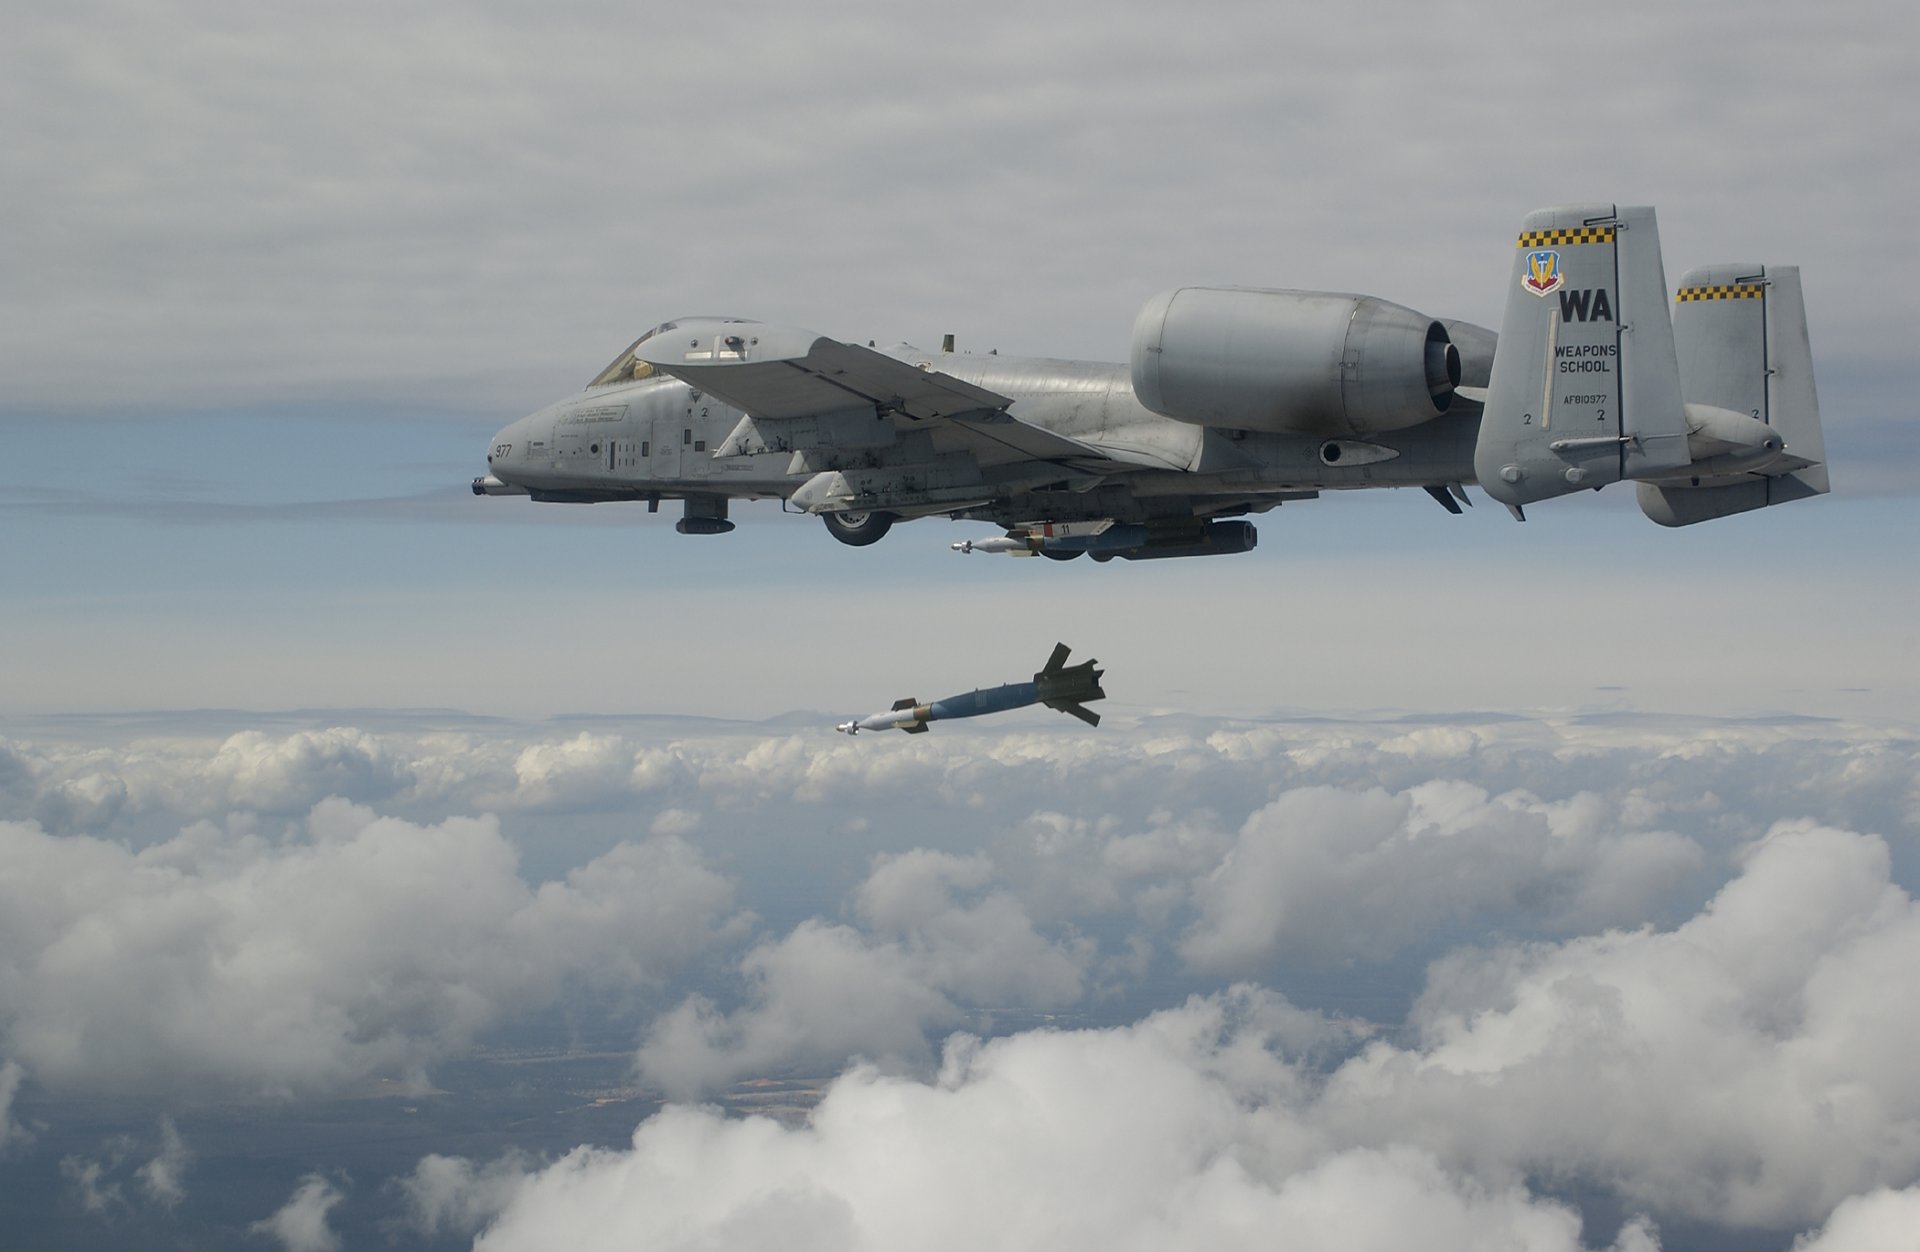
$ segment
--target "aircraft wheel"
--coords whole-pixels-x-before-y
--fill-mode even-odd
[[[866,546],[877,542],[887,534],[895,519],[895,514],[876,510],[872,511],[851,511],[821,514],[830,534],[844,544],[852,546]]]
[[[1067,561],[1072,560],[1082,555],[1082,550],[1078,549],[1062,551],[1048,548],[1041,548],[1040,555],[1058,561]]]
[[[1091,554],[1094,561],[1104,563],[1112,560],[1115,554],[1111,552],[1095,552]]]

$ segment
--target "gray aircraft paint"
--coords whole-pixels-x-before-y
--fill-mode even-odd
[[[1636,484],[1641,508],[1652,519],[1668,526],[1683,525],[1825,493],[1829,486],[1799,270],[1794,266],[1726,265],[1695,268],[1682,277],[1675,300],[1674,325],[1683,393],[1703,404],[1749,417],[1778,435],[1784,451],[1801,464],[1786,464],[1767,474],[1749,473],[1696,483],[1691,473]]]
[[[1679,377],[1653,210],[1591,205],[1538,211],[1527,216],[1518,238],[1501,335],[1504,350],[1496,353],[1475,463],[1479,483],[1495,498],[1511,507],[1689,464]]]
[[[893,520],[936,515],[992,521],[1044,544],[1045,523],[1104,522],[1145,526],[1154,546],[1170,556],[1251,548],[1250,538],[1212,542],[1209,525],[1331,490],[1421,486],[1452,512],[1471,482],[1511,507],[1625,479],[1638,480],[1643,510],[1673,526],[1823,492],[1827,486],[1797,269],[1736,266],[1691,271],[1672,315],[1652,209],[1590,204],[1530,213],[1517,239],[1502,334],[1362,296],[1269,289],[1180,288],[1154,298],[1141,313],[1126,365],[856,345],[807,331],[736,319],[690,318],[656,327],[582,391],[501,430],[474,491],[562,502],[684,500],[683,531],[721,532],[729,499],[776,499],[822,515],[845,542],[872,542]],[[1765,285],[1761,298],[1695,299],[1686,290],[1738,285],[1746,277]]]

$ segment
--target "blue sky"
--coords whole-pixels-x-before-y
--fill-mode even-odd
[[[1059,636],[1109,663],[1117,696],[1135,707],[1240,713],[1275,708],[1631,707],[1721,713],[1783,710],[1893,717],[1916,699],[1915,581],[1899,574],[1920,495],[1850,492],[1853,471],[1873,475],[1843,384],[1827,388],[1836,494],[1826,499],[1672,533],[1645,521],[1624,489],[1536,508],[1522,525],[1488,502],[1454,519],[1417,492],[1352,493],[1283,508],[1259,521],[1263,544],[1252,554],[1178,563],[1071,565],[949,552],[948,542],[989,528],[937,521],[906,525],[873,550],[843,549],[813,521],[748,504],[734,535],[701,540],[673,534],[670,517],[618,505],[572,507],[473,497],[464,489],[504,411],[490,415],[276,411],[8,418],[0,482],[13,550],[7,575],[15,640],[4,659],[6,712],[406,705],[522,715],[655,711],[755,718],[800,708],[847,712],[885,703],[902,682],[924,695],[1019,677]],[[1511,641],[1565,630],[1577,663]],[[700,659],[727,657],[723,679]]]

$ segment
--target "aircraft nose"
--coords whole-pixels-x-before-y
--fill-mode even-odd
[[[503,428],[494,435],[489,443],[486,459],[489,467],[495,467],[509,459],[519,441],[517,435],[524,422],[524,418]]]
[[[489,444],[486,456],[489,473],[473,480],[472,491],[476,495],[525,494],[526,488],[515,484],[513,470],[515,463],[525,461],[525,431],[528,419],[523,418],[503,428],[495,434]]]
[[[514,420],[496,433],[489,444],[486,456],[488,465],[497,473],[517,465],[522,467],[527,463],[532,442],[541,437],[542,431],[535,427],[547,424],[542,414],[534,414]]]

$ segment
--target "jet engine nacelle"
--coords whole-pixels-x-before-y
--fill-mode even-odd
[[[1461,359],[1442,324],[1413,310],[1372,297],[1307,291],[1187,287],[1161,293],[1146,303],[1135,323],[1130,361],[1133,386],[1140,403],[1161,416],[1195,424],[1280,433],[1363,435],[1416,426],[1445,412],[1461,379]]]

